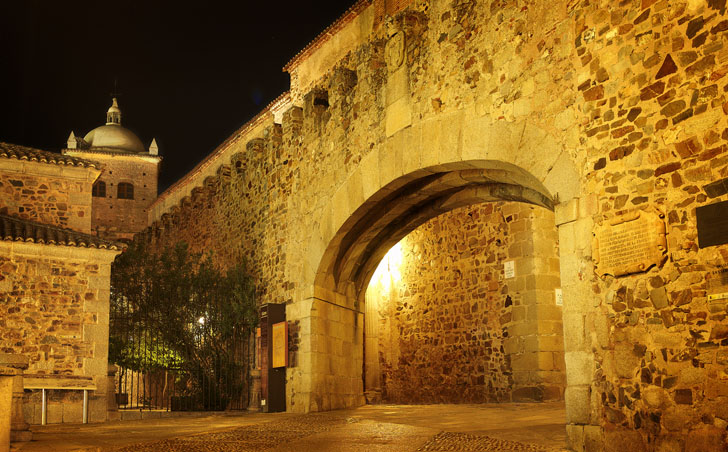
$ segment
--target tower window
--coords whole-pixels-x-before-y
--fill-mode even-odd
[[[92,196],[95,197],[105,197],[106,195],[106,185],[104,181],[98,181],[92,185]]]
[[[123,182],[118,184],[117,189],[117,198],[122,199],[134,199],[134,186],[130,183]]]

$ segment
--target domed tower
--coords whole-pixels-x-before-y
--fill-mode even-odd
[[[147,225],[147,209],[157,197],[158,177],[161,158],[158,154],[158,147],[154,138],[147,150],[136,134],[121,125],[122,114],[117,99],[113,98],[111,107],[107,111],[105,124],[92,130],[80,139],[72,131],[67,141],[67,148],[61,152],[66,155],[94,160],[103,164],[103,171],[93,185],[92,198],[92,231],[101,237],[113,240],[130,240],[134,234],[144,229]]]

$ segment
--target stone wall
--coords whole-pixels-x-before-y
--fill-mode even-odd
[[[114,251],[7,242],[0,242],[0,352],[22,354],[29,358],[30,366],[26,374],[78,375],[93,377],[97,390],[91,393],[89,417],[91,422],[106,421],[106,394],[108,342],[110,263],[118,252]],[[77,391],[55,391],[48,407],[48,423],[81,422],[82,405]],[[26,395],[25,414],[28,423],[39,424],[41,415],[39,391]]]
[[[619,445],[629,442],[633,450],[723,450],[728,414],[722,407],[728,403],[726,309],[725,300],[708,301],[711,273],[728,265],[728,246],[698,248],[695,208],[727,199],[724,182],[728,174],[726,99],[728,65],[725,2],[688,2],[644,1],[611,8],[593,6],[575,9],[576,49],[581,65],[578,83],[584,99],[582,134],[588,161],[587,190],[597,194],[595,224],[607,224],[619,215],[637,209],[657,208],[667,226],[668,261],[639,274],[617,277],[591,277],[590,297],[597,300],[586,318],[586,335],[578,338],[595,348],[596,372],[591,397],[598,422],[605,427],[607,442]]]
[[[247,256],[258,278],[262,302],[286,302],[288,319],[295,325],[296,365],[288,369],[288,409],[306,411],[361,404],[361,368],[350,364],[364,339],[359,312],[363,283],[382,252],[424,221],[453,208],[490,199],[523,200],[554,207],[559,243],[567,382],[566,399],[569,437],[574,450],[719,450],[728,417],[724,412],[725,304],[708,301],[709,273],[726,265],[727,245],[704,248],[697,242],[695,207],[726,200],[726,77],[728,24],[723,1],[512,1],[480,2],[412,1],[387,17],[387,2],[376,0],[359,8],[360,21],[347,20],[345,44],[331,36],[316,41],[306,57],[290,66],[292,105],[274,125],[272,110],[228,142],[207,163],[207,180],[188,179],[162,198],[183,200],[156,210],[148,233],[166,242],[186,238],[229,259]],[[625,211],[658,208],[667,226],[667,262],[640,273],[616,277],[595,274],[593,231]],[[553,308],[538,298],[554,285],[535,277],[513,282],[531,290],[519,315],[541,321],[514,328],[546,337],[557,329]],[[548,365],[548,354],[528,355],[524,378],[531,378]],[[295,73],[307,60],[317,64],[307,66],[304,86]]]
[[[558,287],[558,266],[554,225],[545,209],[516,203],[486,203],[457,209],[432,219],[409,234],[383,259],[368,288],[366,296],[365,389],[373,401],[379,397],[371,392],[381,392],[382,401],[397,403],[475,403],[531,399],[561,399],[565,384],[562,335],[559,328],[551,335],[540,337],[517,329],[528,316],[525,300],[530,292],[524,287],[518,287],[518,278],[504,278],[504,263],[510,260],[521,265],[524,255],[533,256],[533,228],[541,228],[545,237],[553,237],[549,266],[535,275],[519,265],[519,278],[553,276],[553,288]],[[544,326],[552,319],[561,320],[560,308],[554,305],[552,289],[541,296],[542,305],[554,307],[554,315],[532,324]],[[541,367],[524,365],[532,356],[541,356]],[[535,218],[545,218],[545,222],[533,222]]]
[[[0,162],[0,212],[41,223],[67,228],[86,233],[91,231],[92,208],[91,203],[91,184],[98,174],[98,170],[90,168],[74,168],[35,162],[25,162],[3,159]]]
[[[85,156],[95,159],[103,165],[103,170],[98,179],[106,184],[106,197],[100,197],[96,196],[92,198],[93,217],[92,226],[94,233],[101,237],[112,240],[125,239],[131,239],[135,233],[144,229],[147,224],[148,208],[157,196],[158,162],[154,156],[147,160],[144,156],[133,156],[96,153],[88,152]],[[134,199],[118,199],[118,186],[121,182],[133,184],[134,190]]]

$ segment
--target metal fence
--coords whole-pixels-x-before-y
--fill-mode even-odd
[[[120,409],[179,411],[199,411],[242,410],[247,408],[249,393],[250,332],[243,328],[230,330],[227,324],[225,334],[221,334],[221,319],[213,315],[200,317],[185,324],[177,336],[187,338],[182,341],[169,331],[164,317],[172,314],[158,310],[148,303],[141,305],[122,297],[111,297],[109,361],[118,367],[115,385],[115,397]],[[176,328],[180,325],[179,318],[175,319]]]

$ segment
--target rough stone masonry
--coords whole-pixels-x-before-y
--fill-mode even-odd
[[[245,257],[257,278],[261,302],[286,303],[296,349],[287,374],[287,408],[292,411],[323,410],[362,404],[363,308],[367,283],[386,250],[428,219],[459,207],[486,201],[523,201],[553,210],[558,232],[566,377],[567,429],[573,450],[725,451],[728,397],[726,299],[713,299],[716,275],[728,264],[728,245],[699,247],[695,208],[728,200],[728,87],[728,21],[724,0],[524,1],[360,1],[288,64],[292,89],[226,140],[207,159],[155,201],[145,236],[162,243],[185,239],[199,249],[214,249],[222,265]],[[619,217],[655,209],[666,226],[666,260],[635,273],[619,276],[595,273],[593,231]],[[530,280],[533,320],[514,334],[547,328],[538,291],[548,289],[535,273]]]

